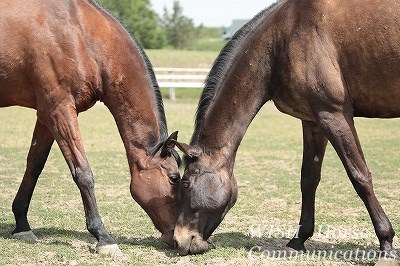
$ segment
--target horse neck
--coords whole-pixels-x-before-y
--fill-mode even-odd
[[[139,150],[147,152],[162,140],[160,138],[166,138],[166,123],[162,103],[157,94],[158,87],[154,88],[157,85],[151,76],[145,62],[139,52],[130,55],[129,62],[121,62],[120,66],[125,66],[118,71],[109,79],[113,81],[108,86],[103,88],[103,101],[113,115],[126,150],[128,155],[128,160],[138,160],[137,155],[139,154]]]
[[[103,100],[104,102],[112,114],[116,123],[127,153],[130,164],[139,160],[138,154],[147,154],[149,150],[161,141],[162,124],[159,113],[157,109],[157,105],[148,85],[143,86],[139,88],[135,86],[136,80],[135,83],[127,81],[125,86],[114,86],[108,87],[113,94],[119,94],[116,96],[109,96]],[[125,90],[125,87],[130,89]]]
[[[277,3],[262,11],[251,21],[235,34],[232,41],[224,48],[210,73],[213,82],[209,82],[210,76],[206,84],[206,90],[209,85],[214,92],[213,96],[202,95],[202,100],[209,105],[201,111],[202,102],[200,102],[196,123],[196,128],[192,138],[191,144],[200,148],[212,156],[213,162],[217,163],[220,158],[226,162],[218,162],[227,165],[232,171],[236,152],[251,122],[265,102],[271,99],[273,92],[272,84],[274,59],[276,52],[276,42],[279,38],[280,33],[278,25],[273,21],[278,10],[285,6],[286,1],[277,1]]]
[[[268,53],[265,52],[265,47],[263,42],[253,46],[251,38],[243,44],[232,59],[233,64],[231,64],[223,80],[217,84],[215,95],[207,110],[198,130],[198,134],[191,143],[202,148],[206,153],[211,154],[215,153],[217,157],[221,157],[221,151],[223,154],[223,158],[233,159],[249,125],[262,106],[269,98],[267,88],[269,84],[269,77],[270,73]]]
[[[87,26],[85,34],[89,40],[93,38],[95,59],[100,69],[102,83],[99,97],[109,109],[114,118],[127,153],[130,167],[140,159],[138,154],[147,154],[149,150],[159,143],[161,139],[166,137],[166,125],[164,112],[157,84],[149,62],[141,47],[136,42],[118,22],[104,11],[96,7],[101,16],[96,13],[88,23],[95,24]],[[97,25],[103,25],[100,32]],[[100,47],[97,43],[101,43]]]

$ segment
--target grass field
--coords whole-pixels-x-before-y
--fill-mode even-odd
[[[274,250],[281,250],[296,229],[300,212],[300,190],[299,185],[302,150],[301,127],[300,121],[279,113],[271,104],[267,104],[260,112],[250,127],[240,147],[236,161],[235,172],[239,187],[238,201],[212,236],[213,248],[203,255],[181,257],[158,241],[159,234],[145,213],[132,199],[129,193],[129,171],[124,149],[111,115],[104,106],[96,106],[79,116],[79,120],[88,157],[95,175],[98,205],[106,228],[118,241],[124,257],[116,260],[94,254],[95,240],[86,230],[83,209],[79,193],[57,146],[53,148],[35,191],[29,213],[30,222],[41,242],[34,244],[24,243],[11,238],[14,222],[11,205],[24,171],[26,157],[35,120],[35,111],[16,107],[0,109],[0,214],[0,265],[7,265],[174,265],[330,265],[369,264],[375,261],[367,257],[348,260],[345,251],[359,251],[372,256],[378,249],[378,243],[365,208],[356,195],[334,151],[329,145],[323,167],[322,179],[317,195],[316,234],[306,245],[309,250],[330,252],[323,258],[311,257],[274,259],[268,252]],[[357,119],[356,123],[370,169],[374,176],[375,190],[396,231],[400,233],[400,197],[399,166],[400,120],[375,120]],[[186,142],[190,139],[197,100],[196,91],[184,101],[165,101],[169,131],[179,130],[179,139]],[[395,247],[399,251],[400,243],[396,236]]]
[[[161,50],[153,49],[151,50],[147,50],[145,51],[154,67],[175,67],[190,68],[194,67],[201,68],[210,68],[215,60],[219,53],[218,51],[199,51],[177,50]]]

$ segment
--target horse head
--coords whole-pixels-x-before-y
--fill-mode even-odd
[[[237,185],[234,177],[229,168],[217,163],[219,161],[207,154],[201,150],[182,143],[177,143],[178,148],[184,152],[186,165],[184,174],[181,181],[180,192],[180,205],[174,235],[174,240],[180,255],[195,254],[202,253],[208,249],[208,245],[207,240],[223,219],[228,210],[235,204],[237,197]]]
[[[177,137],[177,132],[173,132],[167,140],[161,142],[151,150],[145,160],[143,160],[133,172],[130,187],[131,195],[148,214],[156,227],[162,234],[161,239],[172,246],[172,240],[174,227],[177,217],[179,197],[179,191],[180,175],[178,171],[180,163],[180,158],[174,149]]]

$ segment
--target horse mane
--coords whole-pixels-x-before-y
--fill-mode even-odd
[[[137,48],[147,67],[148,74],[152,85],[158,111],[160,122],[160,137],[162,141],[166,140],[168,137],[167,124],[161,92],[151,63],[148,57],[140,46],[135,38],[132,38]]]
[[[190,144],[192,145],[196,145],[199,139],[205,118],[208,110],[212,104],[219,87],[223,81],[233,62],[232,62],[241,45],[253,28],[259,24],[265,16],[267,16],[282,0],[274,3],[270,6],[260,12],[252,19],[236,32],[232,38],[221,51],[214,63],[205,81],[205,86],[202,92],[198,105],[195,122],[195,129]]]
[[[159,117],[160,137],[161,142],[163,142],[168,138],[168,134],[166,118],[161,92],[151,63],[148,57],[145,53],[143,49],[135,37],[130,33],[122,22],[114,16],[111,13],[108,9],[95,0],[89,0],[93,5],[106,14],[125,30],[125,31],[130,38],[132,42],[137,50],[145,65],[147,69],[148,77],[152,85],[152,89],[154,94]]]

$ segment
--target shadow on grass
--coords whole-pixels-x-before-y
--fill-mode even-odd
[[[0,237],[6,239],[11,239],[12,237],[12,232],[15,228],[15,224],[7,223],[0,223]]]
[[[212,236],[210,242],[212,247],[210,251],[214,249],[219,249],[232,248],[245,253],[247,257],[252,250],[252,256],[257,259],[265,260],[272,259],[294,260],[294,262],[306,261],[317,262],[321,261],[350,264],[355,265],[374,265],[379,255],[379,251],[378,246],[366,246],[345,240],[341,243],[331,243],[309,239],[306,243],[307,252],[297,254],[297,258],[293,258],[293,252],[291,259],[289,251],[284,257],[285,248],[290,239],[284,238],[263,238],[252,237],[239,232],[229,232],[227,233],[218,233]],[[171,258],[175,257],[179,257],[176,250],[161,242],[158,238],[151,237],[145,238],[119,238],[119,243],[129,245],[151,247]],[[400,254],[400,250],[395,250],[397,254]]]
[[[374,265],[379,256],[379,246],[361,245],[344,239],[343,242],[333,243],[320,241],[311,239],[307,240],[305,244],[307,251],[304,253],[295,253],[297,251],[285,249],[286,245],[290,239],[284,238],[278,238],[252,237],[239,232],[229,232],[212,235],[212,241],[214,248],[228,248],[241,249],[246,251],[249,257],[260,259],[289,259],[305,261],[321,261],[325,260],[329,262],[342,262],[349,263],[353,265]],[[394,249],[395,254],[400,255],[400,249]],[[290,258],[290,255],[295,256],[294,258]]]
[[[48,238],[53,238],[58,236],[63,238],[67,237],[69,239],[76,239],[85,242],[89,244],[95,244],[96,240],[89,232],[85,232],[52,227],[50,228],[38,228],[32,230],[37,237],[41,240]],[[0,223],[0,237],[4,239],[13,239],[12,232],[15,228],[15,223]],[[70,246],[71,244],[66,240],[58,240],[60,239],[48,242],[40,242],[46,244],[54,244]]]
[[[306,247],[308,252],[303,255],[302,259],[314,260],[318,255],[330,262],[342,262],[360,265],[374,264],[377,258],[379,251],[377,246],[367,246],[361,245],[347,241],[340,243],[331,243],[319,241],[311,239],[306,242]],[[276,255],[282,255],[286,245],[290,239],[282,238],[264,238],[252,237],[239,232],[229,232],[225,233],[218,233],[212,236],[210,240],[212,246],[211,250],[216,249],[232,248],[244,252],[248,255],[251,251],[251,256],[257,259],[277,259]],[[96,239],[88,232],[62,229],[58,228],[40,228],[32,230],[40,239],[53,238],[51,241],[40,242],[49,245],[60,245],[71,246],[70,239],[76,239],[91,245],[96,244]],[[163,253],[170,258],[179,257],[176,250],[163,243],[159,238],[153,237],[138,238],[134,237],[133,238],[119,237],[114,236],[118,244],[137,246],[149,247]],[[15,225],[10,223],[0,223],[0,237],[4,239],[12,239],[11,233],[14,229]],[[361,257],[353,258],[349,258],[351,250],[354,257],[356,250]],[[59,236],[63,238],[69,238],[67,240],[56,238]],[[395,253],[400,254],[400,250],[397,249]],[[280,258],[285,260],[285,257]]]
[[[135,246],[141,246],[153,248],[159,252],[163,252],[166,256],[171,257],[177,257],[178,255],[177,250],[172,247],[161,241],[160,238],[152,237],[139,238],[137,237],[128,238],[124,237],[119,237],[121,238],[117,238],[117,242],[120,244]]]
[[[51,227],[49,228],[41,228],[33,229],[33,231],[38,238],[41,244],[50,245],[58,245],[71,246],[71,239],[75,239],[83,242],[89,244],[87,245],[93,246],[98,242],[89,232],[83,231],[70,230],[59,228]],[[132,238],[120,237],[112,235],[117,242],[117,244],[131,245],[136,246],[152,247],[158,251],[163,252],[168,256],[173,257],[176,255],[176,251],[163,242],[158,238],[154,237],[136,238]],[[7,239],[13,239],[12,232],[15,228],[15,223],[0,223],[0,238]],[[92,253],[95,251],[91,249]]]

